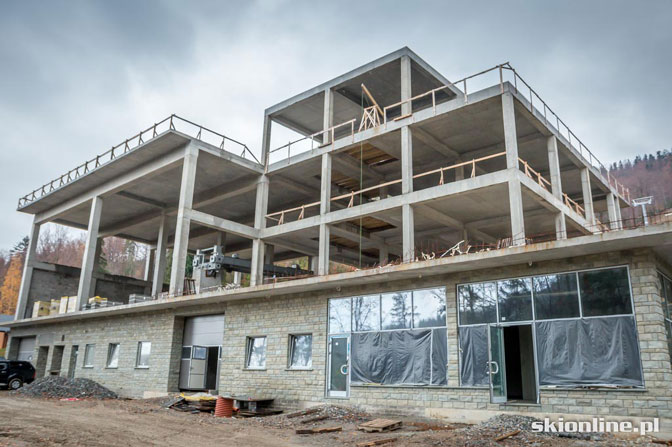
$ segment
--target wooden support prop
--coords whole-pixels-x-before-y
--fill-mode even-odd
[[[381,439],[370,441],[357,443],[355,447],[374,447],[380,445],[388,444],[396,442],[397,438],[383,438],[385,439]]]
[[[320,434],[325,433],[338,432],[342,431],[342,427],[340,426],[336,426],[338,427],[329,427],[309,429],[298,429],[294,432],[297,434]]]
[[[375,107],[378,112],[382,118],[384,116],[383,111],[378,104],[370,92],[364,84],[362,82],[361,86],[363,91],[368,98]]]
[[[302,424],[306,424],[315,422],[327,419],[330,416],[326,415],[322,415],[318,416],[306,419],[301,421]]]
[[[499,442],[512,437],[515,436],[521,432],[521,430],[514,430],[516,431],[512,431],[499,436],[494,439],[494,441]]]
[[[309,415],[312,414],[319,412],[321,408],[317,407],[313,407],[315,408],[311,408],[304,410],[303,410],[286,415],[286,418],[292,418]]]

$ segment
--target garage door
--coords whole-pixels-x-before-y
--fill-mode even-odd
[[[19,346],[17,360],[23,361],[27,361],[32,362],[34,353],[36,338],[34,337],[24,337],[19,340]]]

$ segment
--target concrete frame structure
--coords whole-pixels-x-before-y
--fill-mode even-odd
[[[265,110],[260,164],[228,151],[226,136],[219,147],[204,139],[200,125],[190,131],[171,126],[147,139],[114,160],[35,198],[24,197],[18,210],[35,215],[16,315],[17,338],[37,333],[62,331],[79,340],[76,328],[104,316],[119,321],[146,321],[154,312],[172,336],[162,352],[174,362],[182,329],[180,317],[217,312],[255,311],[244,303],[280,299],[305,301],[312,318],[324,319],[326,301],[322,299],[319,309],[308,303],[311,293],[326,297],[387,289],[389,284],[436,283],[441,274],[449,278],[471,270],[500,277],[503,269],[520,270],[521,266],[547,262],[550,270],[563,259],[611,253],[622,263],[630,263],[623,251],[640,249],[652,269],[668,270],[672,256],[672,228],[669,223],[624,230],[620,208],[630,206],[627,191],[595,164],[594,157],[555,124],[515,84],[503,79],[504,66],[499,66],[500,83],[468,94],[459,82],[451,83],[409,49],[404,48]],[[77,313],[26,319],[30,306],[29,293],[40,226],[49,221],[87,230],[86,248],[77,292]],[[148,260],[146,276],[156,301],[85,311],[81,308],[95,289],[95,270],[101,239],[115,235],[150,245],[154,258]],[[189,252],[216,244],[250,262],[249,276],[243,287],[190,294],[185,293],[185,271]],[[265,265],[306,256],[313,276],[281,282],[264,276]],[[273,149],[274,128],[277,124],[292,130],[311,148],[291,155],[292,144]],[[381,122],[376,125],[364,125],[364,103],[369,100],[360,87],[365,84],[382,109],[373,111]],[[167,361],[161,372],[165,391],[174,390],[176,381]],[[661,348],[656,355],[667,356],[667,365],[656,364],[651,370],[669,376],[669,355]],[[172,251],[169,285],[163,285],[169,247]],[[312,394],[308,397],[285,395],[287,401],[309,402],[319,398]],[[351,272],[334,272],[334,262],[351,266]],[[672,407],[656,414],[669,418]],[[273,160],[286,149],[289,157]],[[661,325],[653,329],[660,342]]]

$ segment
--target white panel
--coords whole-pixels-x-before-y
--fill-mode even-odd
[[[195,345],[208,346],[218,346],[222,344],[224,331],[224,314],[214,315],[185,318],[185,324],[183,342],[183,346],[191,346]]]
[[[34,350],[36,341],[36,337],[25,337],[20,339],[17,360],[26,361],[33,361]]]

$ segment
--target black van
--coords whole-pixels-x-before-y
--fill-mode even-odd
[[[0,387],[6,387],[12,390],[20,389],[24,383],[30,383],[35,379],[36,371],[32,364],[26,361],[12,361],[2,360],[0,363]]]

